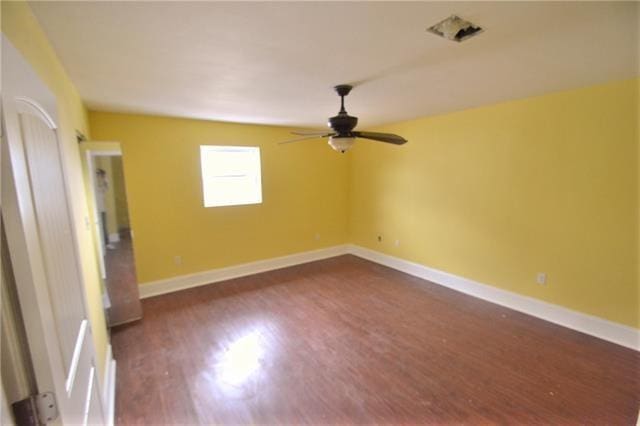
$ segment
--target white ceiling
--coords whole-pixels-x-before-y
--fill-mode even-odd
[[[339,100],[332,90],[335,84],[361,82],[347,99],[347,111],[361,118],[359,127],[413,118],[636,76],[638,72],[638,4],[617,2],[589,3],[561,2],[411,2],[339,3],[223,2],[108,2],[29,2],[89,108],[228,121],[322,127],[339,110]],[[453,13],[484,27],[484,33],[460,44],[439,38],[424,29]]]

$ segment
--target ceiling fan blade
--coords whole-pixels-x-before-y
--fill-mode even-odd
[[[400,136],[393,134],[388,133],[384,133],[360,131],[352,132],[353,136],[360,138],[368,139],[399,145],[401,145],[407,142],[407,140]]]
[[[291,134],[301,136],[321,135],[322,135],[326,134],[327,130],[306,130],[302,131],[292,131]]]
[[[326,134],[310,135],[298,138],[296,138],[280,142],[277,144],[285,144],[302,141],[308,140],[317,139],[325,137],[329,137],[335,135],[332,133],[328,134]]]

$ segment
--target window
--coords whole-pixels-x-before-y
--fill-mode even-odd
[[[261,174],[260,151],[259,147],[227,146],[200,146],[204,203],[204,207],[228,206],[235,205],[258,204],[262,202]]]

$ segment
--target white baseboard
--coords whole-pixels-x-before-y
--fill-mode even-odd
[[[452,289],[520,312],[636,350],[640,352],[640,330],[526,296],[481,283],[432,268],[355,245],[342,245],[332,247],[207,271],[140,284],[140,298],[146,298],[217,282],[319,260],[346,254],[351,254]]]
[[[103,404],[102,404],[105,410],[104,414],[106,426],[114,426],[115,410],[116,373],[116,362],[113,358],[111,345],[109,344],[107,348],[107,351],[105,363],[105,368],[102,393]]]
[[[116,232],[117,233],[110,233],[108,237],[109,243],[116,243],[120,241],[120,234]]]
[[[347,245],[340,245],[327,248],[305,252],[238,265],[211,270],[193,274],[174,277],[166,279],[145,283],[141,283],[139,289],[141,299],[190,288],[273,270],[333,257],[349,253]]]
[[[350,245],[347,250],[354,255],[423,279],[484,300],[575,330],[633,349],[640,352],[640,330],[627,326],[575,311],[556,305],[484,284],[399,258],[388,255],[356,245]]]

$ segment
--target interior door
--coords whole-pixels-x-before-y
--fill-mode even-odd
[[[2,213],[6,224],[7,238],[39,393],[54,392],[57,403],[60,422],[64,424],[104,424],[103,414],[95,364],[95,350],[85,306],[85,297],[68,197],[56,119],[56,99],[14,47],[3,36],[2,114],[6,135],[2,150]]]

